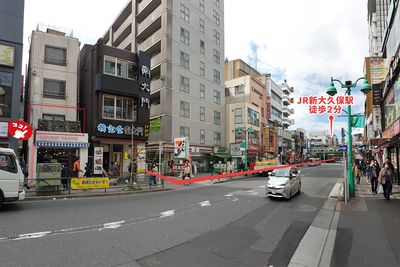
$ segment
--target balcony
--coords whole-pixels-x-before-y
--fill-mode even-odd
[[[160,116],[161,112],[161,105],[159,104],[153,104],[152,106],[151,104],[150,113],[150,118],[151,118],[155,117]]]
[[[282,111],[282,113],[286,116],[287,116],[291,115],[290,110],[287,106],[283,106]]]
[[[160,5],[148,16],[140,23],[138,25],[137,32],[138,34],[136,35],[140,36],[144,30],[148,28],[161,16],[164,11],[163,6]]]
[[[150,84],[150,89],[152,94],[153,93],[159,91],[160,89],[164,87],[163,81],[162,81],[159,79],[155,80],[152,80]]]
[[[163,30],[161,29],[160,29],[157,31],[148,38],[142,42],[138,45],[138,50],[143,51],[147,51],[154,45],[160,42],[161,39],[163,38],[165,34]],[[161,48],[161,43],[160,44],[160,46],[159,51]]]
[[[143,0],[138,4],[137,13],[137,20],[139,23],[143,20],[154,10],[162,3],[162,0]]]
[[[119,36],[120,38],[121,33],[123,33],[126,29],[132,22],[133,18],[132,14],[128,16],[128,17],[114,33],[113,36],[114,40],[118,39]]]
[[[152,56],[150,64],[151,68],[152,69],[157,66],[161,64],[162,60],[162,55],[160,52],[159,54]]]
[[[291,126],[291,121],[287,118],[283,118],[282,121],[283,125],[288,127]]]
[[[113,44],[114,47],[118,47],[124,40],[126,42],[128,38],[127,38],[132,32],[132,24],[128,24],[128,25],[121,33],[118,37],[114,39]],[[132,40],[128,40],[129,43]]]
[[[282,97],[282,101],[284,105],[290,105],[291,101],[290,103],[290,99],[289,96],[284,94]]]

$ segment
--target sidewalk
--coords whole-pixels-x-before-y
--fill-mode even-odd
[[[103,189],[93,189],[85,191],[81,190],[71,190],[70,193],[67,191],[61,191],[60,194],[55,194],[37,195],[36,191],[31,192],[26,190],[26,196],[25,200],[53,200],[58,199],[81,198],[94,197],[109,196],[144,193],[161,191],[172,190],[176,190],[196,187],[201,186],[211,185],[216,183],[220,183],[253,177],[252,175],[246,176],[242,175],[229,178],[224,178],[212,180],[203,181],[189,184],[190,185],[179,185],[175,184],[165,181],[164,188],[160,183],[162,182],[158,180],[158,185],[150,187],[148,183],[140,182],[140,189],[135,185],[135,190],[131,191],[126,190],[128,189],[127,184],[110,185],[110,187],[106,191]],[[199,173],[193,177],[196,178],[210,176],[210,173]],[[174,178],[178,180],[180,178],[176,177]]]
[[[338,202],[336,209],[340,214],[330,267],[331,266],[400,266],[400,233],[399,229],[400,223],[400,193],[399,186],[393,185],[393,194],[390,201],[386,201],[382,194],[372,195],[371,188],[366,179],[362,177],[360,185],[356,184],[356,197],[352,198],[346,205],[342,202]]]

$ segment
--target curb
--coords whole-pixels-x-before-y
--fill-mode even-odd
[[[160,188],[158,189],[137,190],[131,191],[110,192],[100,193],[84,194],[72,195],[74,194],[62,195],[41,196],[37,196],[27,197],[21,202],[29,201],[46,200],[67,199],[88,198],[97,197],[112,196],[116,196],[134,194],[142,194],[146,193],[157,192],[174,190],[176,189],[170,188]]]
[[[336,206],[338,202],[338,199],[332,198],[329,197],[325,202],[300,242],[288,265],[290,267],[294,267],[305,266],[309,267],[326,266],[330,265],[325,265],[331,257],[333,250],[334,241],[336,237],[336,231],[339,212],[336,211]],[[340,188],[337,183],[331,191],[330,195],[334,196]]]

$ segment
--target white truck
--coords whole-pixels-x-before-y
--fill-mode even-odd
[[[24,179],[24,175],[16,155],[12,149],[4,148],[0,148],[0,208],[3,202],[8,202],[20,200],[25,200],[25,192],[23,188]]]

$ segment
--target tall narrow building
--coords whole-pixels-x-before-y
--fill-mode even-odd
[[[225,103],[223,73],[224,69],[224,0],[207,1],[201,0],[190,1],[186,0],[179,1],[165,0],[132,0],[127,4],[114,21],[103,37],[107,45],[135,52],[144,51],[151,55],[151,108],[150,113],[151,117],[149,143],[157,147],[163,145],[167,160],[173,158],[173,142],[176,137],[189,137],[193,161],[198,163],[198,168],[204,168],[209,161],[211,153],[226,153],[224,122],[225,114],[224,107]]]

